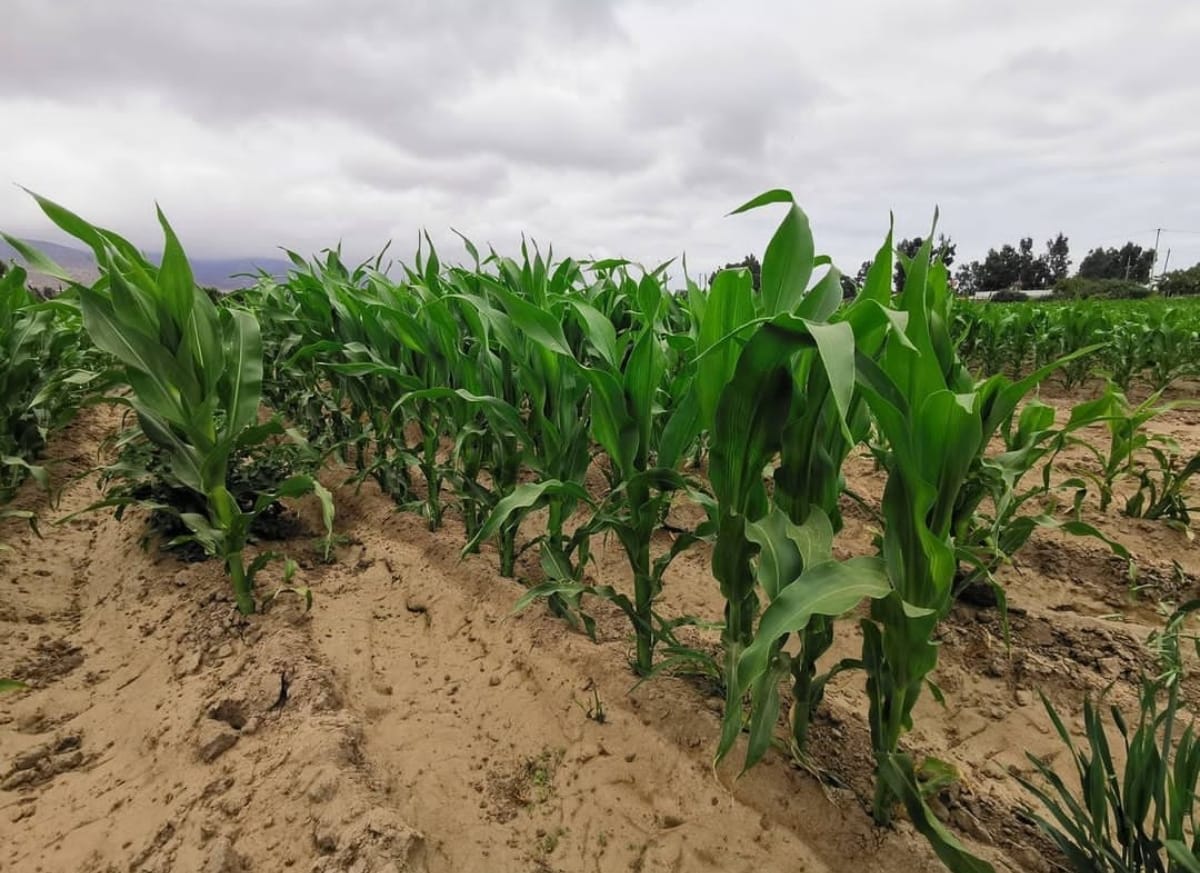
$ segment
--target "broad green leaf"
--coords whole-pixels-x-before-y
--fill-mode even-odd
[[[771,511],[763,518],[756,522],[746,522],[745,527],[745,538],[759,547],[757,579],[770,600],[774,600],[782,589],[798,578],[803,569],[803,560],[795,542],[787,536],[788,528],[792,524],[784,512],[772,505]]]
[[[182,246],[161,209],[157,207],[157,216],[164,234],[164,250],[158,274],[158,287],[167,310],[181,328],[188,323],[193,314],[193,301],[197,291],[190,266]]]
[[[19,239],[6,234],[0,233],[0,238],[4,239],[29,265],[33,270],[71,284],[76,282],[75,278],[51,259],[39,250]]]
[[[517,486],[512,493],[501,499],[472,539],[464,547],[462,553],[467,554],[483,542],[491,539],[496,536],[502,526],[514,515],[522,515],[542,502],[551,498],[564,498],[589,504],[593,501],[582,486],[573,482],[564,482],[557,480],[546,480],[535,483],[525,483]]]
[[[762,260],[761,286],[762,308],[765,315],[795,312],[804,298],[814,267],[814,244],[807,217],[797,205],[793,204],[769,244]]]
[[[235,436],[244,428],[257,422],[263,376],[262,345],[258,322],[250,313],[240,310],[227,310],[223,314],[226,364],[223,380],[227,414],[226,432]]]
[[[755,209],[765,205],[776,203],[795,203],[793,193],[784,189],[772,189],[750,200],[728,213],[731,216]]]
[[[740,657],[737,667],[738,684],[744,687],[755,681],[766,668],[771,645],[785,634],[802,630],[814,615],[839,616],[856,606],[864,599],[885,597],[891,590],[884,564],[878,557],[859,556],[843,562],[829,560],[806,569],[795,582],[784,588],[763,613],[753,642]]]
[[[714,351],[713,346],[754,319],[753,289],[749,275],[742,271],[720,271],[714,279],[699,330],[698,353],[709,352],[699,361],[695,383],[703,428],[712,429],[721,392],[734,373],[741,347],[735,342],[726,342]]]
[[[954,873],[994,873],[994,868],[986,862],[972,855],[938,819],[928,807],[921,792],[910,760],[904,755],[892,754],[879,763],[877,778],[882,779],[894,795],[903,802],[913,824],[926,838],[942,862]]]

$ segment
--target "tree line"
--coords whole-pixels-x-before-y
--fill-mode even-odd
[[[1023,237],[1017,243],[990,249],[982,259],[960,264],[953,274],[955,289],[963,296],[1006,294],[1015,296],[1025,291],[1053,289],[1057,295],[1072,297],[1101,296],[1146,296],[1154,265],[1155,251],[1130,241],[1117,248],[1096,247],[1088,251],[1080,262],[1076,274],[1072,277],[1069,238],[1061,232],[1045,242],[1042,252],[1036,251],[1033,237]],[[1158,287],[1161,293],[1169,295],[1200,294],[1200,263],[1188,269],[1172,271],[1158,278]],[[923,237],[901,239],[895,246],[902,258],[896,262],[894,281],[897,293],[903,286],[905,275],[904,262],[916,256],[924,243]],[[931,250],[949,267],[953,267],[956,259],[956,245],[950,237],[939,234]],[[864,261],[855,276],[842,275],[844,296],[853,297],[865,280],[871,261]],[[756,255],[750,254],[737,263],[727,263],[723,269],[746,268],[751,274],[755,290],[760,286],[761,266]]]

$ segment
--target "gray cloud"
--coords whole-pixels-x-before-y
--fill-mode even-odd
[[[1145,8],[1115,0],[1004,3],[919,0],[899,6],[879,0],[824,8],[772,0],[733,5],[717,0],[531,0],[523,3],[272,0],[108,0],[7,0],[0,40],[0,113],[10,134],[0,140],[0,175],[37,189],[151,247],[157,243],[152,204],[157,198],[196,254],[269,253],[275,244],[310,251],[339,241],[363,257],[394,237],[403,249],[426,226],[441,246],[457,250],[450,226],[497,246],[515,245],[523,231],[562,254],[623,254],[653,263],[687,250],[693,272],[763,249],[779,210],[725,219],[727,211],[767,187],[791,187],[811,215],[820,245],[850,271],[876,250],[894,210],[899,234],[924,233],[935,205],[966,258],[1023,235],[1070,234],[1077,262],[1088,247],[1132,237],[1149,244],[1154,226],[1199,230],[1200,79],[1193,75],[1193,46],[1200,42],[1200,7],[1188,0],[1161,0]],[[23,193],[0,188],[0,227],[29,235],[51,235]],[[1174,264],[1200,260],[1200,235],[1166,236]]]

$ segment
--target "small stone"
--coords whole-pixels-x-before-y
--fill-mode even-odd
[[[337,774],[330,770],[322,769],[313,779],[306,790],[306,794],[310,802],[315,804],[324,803],[333,798],[338,788]]]
[[[205,736],[199,744],[198,752],[200,760],[206,763],[211,763],[235,745],[238,739],[238,734],[229,730],[216,729],[215,733],[206,731]]]
[[[1005,666],[1004,662],[1001,658],[997,657],[989,660],[983,669],[984,674],[992,678],[1002,678],[1005,674]]]
[[[181,677],[191,675],[195,673],[200,669],[203,659],[203,655],[201,651],[196,651],[188,655],[186,655],[177,663],[175,673],[177,677]]]
[[[985,764],[982,769],[983,774],[988,778],[998,781],[1004,780],[1007,774],[1003,767],[994,760],[988,760]]]
[[[55,773],[63,772],[75,769],[81,766],[83,762],[83,752],[77,749],[67,754],[58,756],[54,758],[52,768]]]
[[[35,814],[36,808],[32,803],[25,805],[19,805],[14,809],[10,815],[10,821],[14,823],[31,816]]]
[[[337,850],[339,838],[335,825],[323,819],[319,819],[315,824],[313,835],[316,848],[324,854],[331,854]]]
[[[1032,692],[1026,689],[1020,689],[1016,691],[1015,699],[1019,706],[1029,706],[1033,701],[1033,696]]]
[[[989,831],[979,822],[977,818],[963,807],[956,807],[951,814],[951,822],[955,828],[982,843],[990,844],[994,841]]]
[[[217,657],[223,659],[231,657],[234,653],[233,645],[226,643],[217,650]]]
[[[243,858],[234,850],[231,840],[227,837],[222,836],[214,840],[203,869],[203,873],[241,873],[245,870]]]
[[[46,749],[40,746],[19,754],[13,759],[12,766],[12,770],[26,770],[35,767],[46,756]]]
[[[261,718],[258,716],[251,716],[245,723],[241,730],[241,734],[250,735],[257,733],[261,727]]]
[[[493,674],[489,679],[489,687],[498,687],[501,683],[501,677],[497,674]]]
[[[1121,673],[1121,665],[1119,660],[1115,657],[1108,657],[1097,660],[1097,667],[1100,673],[1107,678],[1115,678]]]
[[[36,779],[38,770],[34,769],[28,769],[15,771],[0,781],[0,790],[8,791],[30,783]]]

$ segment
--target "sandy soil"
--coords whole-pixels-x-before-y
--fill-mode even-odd
[[[344,540],[331,564],[322,561],[310,536],[284,543],[317,597],[310,614],[284,596],[265,615],[238,617],[217,565],[185,564],[140,547],[145,518],[87,514],[60,525],[49,523],[97,499],[95,478],[85,475],[67,485],[53,509],[30,489],[17,502],[44,514],[41,540],[12,522],[0,529],[12,552],[0,553],[0,675],[23,679],[32,689],[0,697],[0,870],[236,873],[289,870],[370,873],[508,871],[934,871],[942,868],[908,823],[877,830],[863,808],[870,791],[870,752],[861,675],[843,675],[832,686],[813,734],[813,773],[774,755],[738,781],[735,766],[712,770],[721,701],[696,679],[662,678],[634,687],[625,618],[597,605],[598,645],[538,608],[510,617],[520,586],[498,576],[491,552],[459,560],[462,530],[453,517],[435,534],[370,487],[339,490],[337,527]],[[1098,543],[1040,531],[1016,567],[1003,571],[1011,609],[1009,647],[996,610],[959,605],[944,626],[938,681],[947,706],[925,698],[907,746],[956,764],[962,780],[937,800],[938,810],[974,849],[1002,870],[1049,870],[1047,846],[1020,812],[1024,797],[1012,774],[1032,772],[1024,754],[1060,751],[1036,692],[1068,712],[1111,683],[1115,701],[1128,701],[1160,603],[1200,596],[1200,548],[1161,524],[1100,515],[1091,505],[1086,515],[1133,551],[1139,569],[1135,592],[1126,567]],[[679,558],[666,579],[664,611],[719,617],[721,605],[704,549]],[[88,410],[52,448],[60,481],[87,470],[112,422],[104,410]],[[1193,451],[1200,447],[1200,413],[1178,410],[1155,424]],[[848,503],[842,554],[870,551],[870,514]],[[883,487],[868,458],[855,458],[849,468],[850,485],[871,504]],[[615,544],[599,549],[596,578],[626,584]],[[860,644],[852,619],[845,620],[832,657],[854,654]],[[311,532],[318,528],[313,506],[299,506]]]

